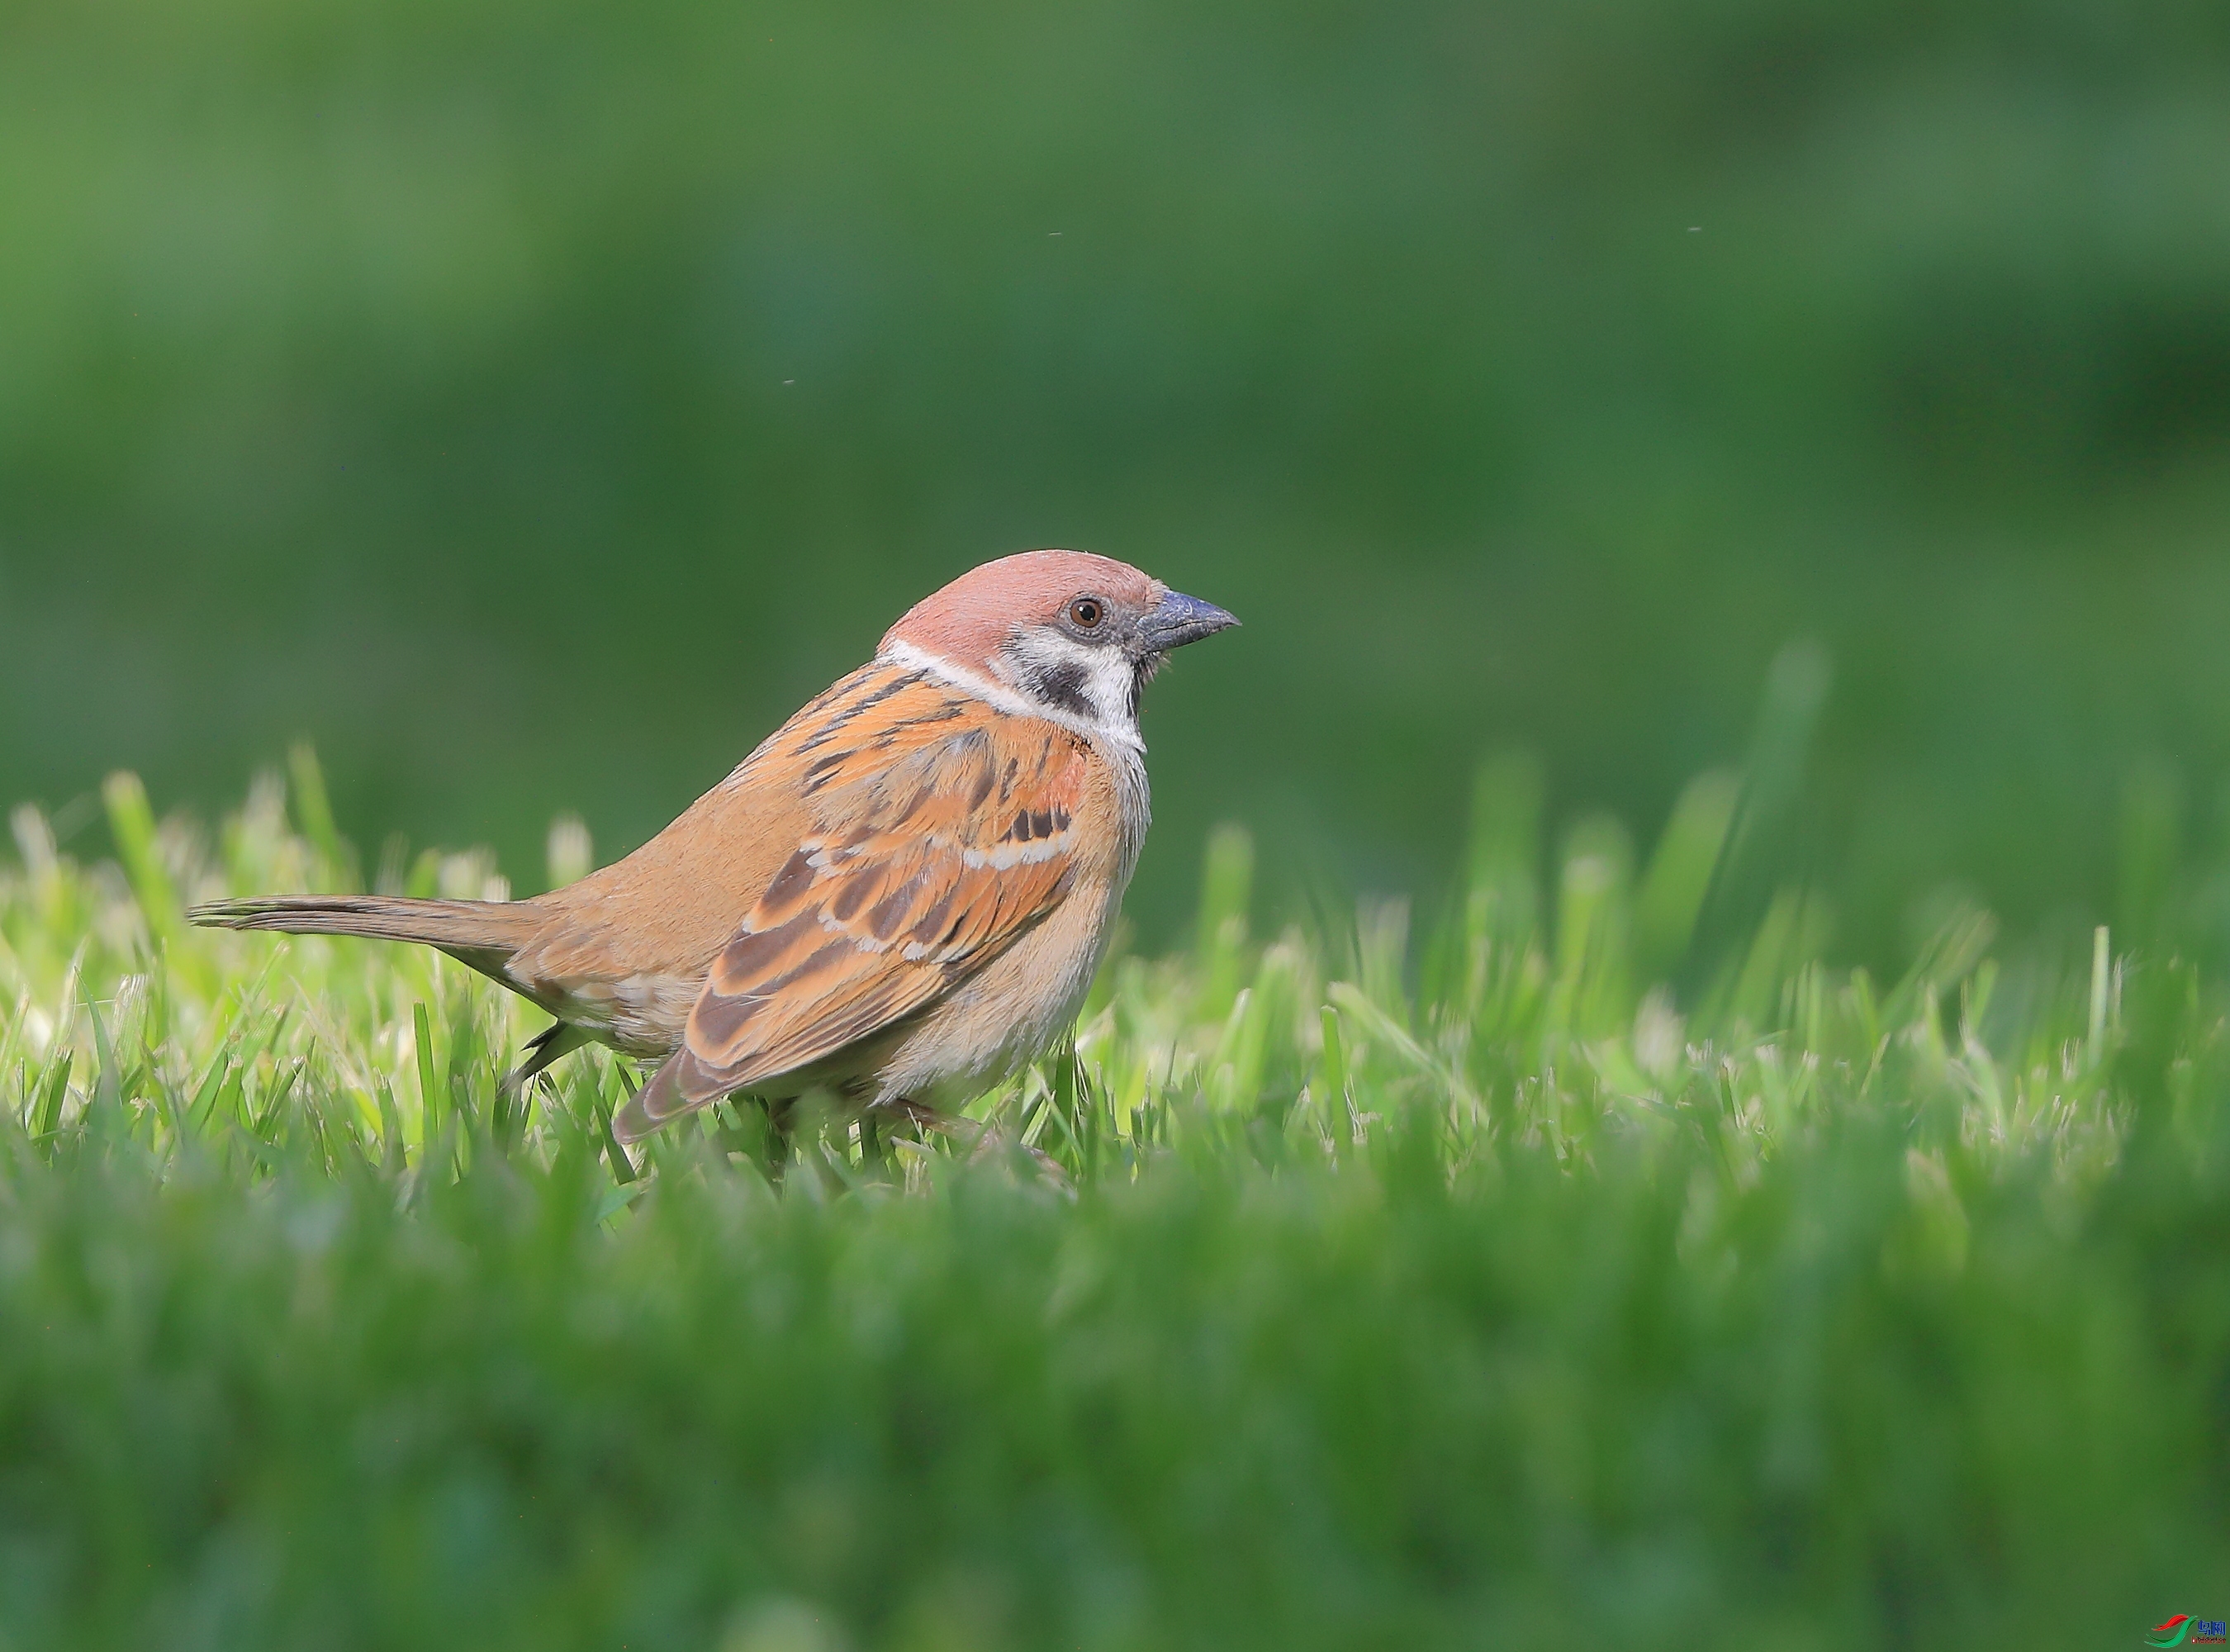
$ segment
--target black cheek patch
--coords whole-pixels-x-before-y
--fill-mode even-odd
[[[1036,671],[1032,674],[1031,686],[1040,700],[1080,716],[1090,716],[1093,710],[1083,690],[1087,674],[1082,666],[1073,661],[1063,661]]]

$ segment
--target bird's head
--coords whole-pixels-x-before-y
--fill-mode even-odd
[[[1240,623],[1228,611],[1176,591],[1125,563],[1086,552],[1040,549],[980,565],[915,605],[885,635],[880,651],[991,681],[1034,709],[1114,735],[1135,737],[1139,694],[1170,650]]]

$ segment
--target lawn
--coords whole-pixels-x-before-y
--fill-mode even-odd
[[[1067,1050],[974,1108],[1005,1149],[815,1128],[780,1152],[747,1102],[655,1139],[638,1165],[604,1132],[631,1070],[592,1051],[514,1106],[495,1083],[538,1014],[423,950],[189,930],[190,900],[358,879],[306,753],[212,834],[155,815],[129,775],[103,794],[120,862],[74,864],[25,807],[0,900],[0,1648],[822,1648],[2124,1645],[2175,1611],[2220,1617],[2230,1597],[2230,1090],[2220,991],[2166,927],[2140,947],[2001,943],[1981,912],[1948,909],[1896,980],[1827,965],[1814,902],[1759,875],[1770,788],[1705,776],[1645,855],[1608,819],[1544,840],[1536,775],[1509,760],[1481,771],[1464,893],[1441,914],[1381,901],[1261,933],[1243,835],[1208,842],[1196,939],[1175,957],[1117,955]],[[427,894],[501,891],[487,856],[428,855],[372,875]],[[581,850],[557,829],[552,873]]]

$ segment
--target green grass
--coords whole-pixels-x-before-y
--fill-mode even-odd
[[[1582,823],[1544,854],[1537,781],[1518,763],[1482,772],[1466,896],[1417,935],[1397,905],[1262,939],[1250,932],[1251,850],[1236,832],[1211,841],[1191,951],[1112,962],[1067,1051],[974,1109],[1061,1164],[1072,1185],[950,1146],[808,1132],[777,1179],[748,1105],[657,1138],[640,1171],[616,1156],[602,1124],[631,1075],[593,1051],[514,1108],[494,1083],[538,1015],[422,949],[192,932],[180,913],[196,897],[333,885],[358,875],[307,760],[263,784],[213,840],[152,811],[129,776],[105,791],[121,865],[61,860],[35,810],[13,818],[21,861],[0,882],[0,1647],[1103,1648],[1640,1644],[1721,1648],[2128,1644],[2145,1623],[2230,1606],[2230,1096],[2217,990],[2175,952],[1995,950],[1986,917],[1953,912],[1895,982],[1826,965],[1814,906],[1758,878],[1770,786],[1699,780],[1644,862],[1613,822]],[[485,857],[427,855],[390,881],[475,894],[496,882]]]

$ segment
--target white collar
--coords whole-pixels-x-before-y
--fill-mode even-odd
[[[1025,698],[1013,687],[904,641],[892,641],[880,651],[878,659],[922,673],[979,699],[1002,712],[1047,720],[1090,739],[1142,756],[1146,749],[1136,727],[1118,727]]]

